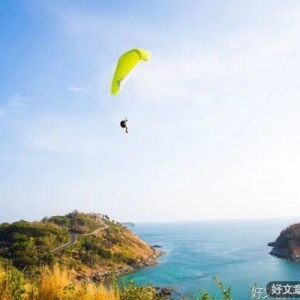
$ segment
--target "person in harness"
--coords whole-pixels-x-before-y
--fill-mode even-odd
[[[124,121],[123,119],[120,123],[120,126],[123,128],[125,128],[125,132],[128,133],[128,128],[127,124],[128,120],[126,118]]]

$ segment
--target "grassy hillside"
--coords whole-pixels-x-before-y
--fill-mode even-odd
[[[44,218],[38,222],[29,222],[22,220],[11,224],[7,223],[0,224],[0,258],[11,262],[13,266],[20,270],[33,274],[38,271],[41,265],[52,266],[56,263],[75,270],[74,276],[84,277],[95,274],[99,277],[104,276],[109,271],[116,270],[120,272],[132,270],[154,262],[155,258],[155,251],[147,244],[140,239],[124,226],[117,222],[111,221],[108,216],[94,213],[88,214],[75,211],[64,216],[53,216],[48,218]]]

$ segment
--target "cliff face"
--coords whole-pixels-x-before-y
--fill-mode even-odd
[[[275,241],[276,242],[271,242],[267,244],[272,247],[274,247],[273,248],[270,253],[270,254],[280,258],[282,258],[294,261],[300,261],[300,223],[295,224],[291,225],[282,231]]]

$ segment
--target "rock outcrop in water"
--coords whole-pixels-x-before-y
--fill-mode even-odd
[[[299,262],[300,260],[300,223],[296,223],[287,227],[287,228],[282,231],[275,241],[276,242],[272,242],[268,243],[268,246],[274,247],[273,248],[270,253],[272,255],[276,256],[276,257],[285,259]]]

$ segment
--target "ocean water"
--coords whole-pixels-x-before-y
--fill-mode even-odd
[[[268,242],[274,241],[281,231],[289,225],[300,221],[300,217],[293,218],[249,220],[219,221],[207,221],[191,223],[175,223],[137,224],[129,229],[151,245],[157,244],[162,246],[162,250],[167,253],[160,259],[158,265],[134,272],[120,278],[120,281],[128,282],[133,279],[137,285],[150,283],[156,286],[172,286],[181,296],[197,295],[197,290],[205,289],[213,293],[217,293],[218,289],[212,277],[217,276],[226,287],[231,285],[233,298],[239,300],[252,299],[251,288],[255,283],[260,288],[265,288],[267,283],[271,281],[300,281],[300,263],[290,262],[269,255],[271,248],[267,246]]]

